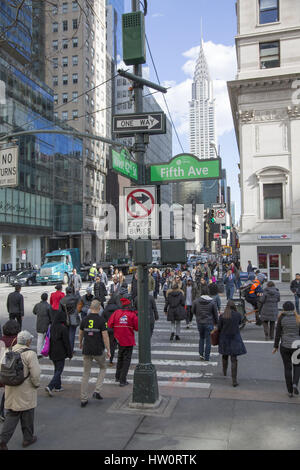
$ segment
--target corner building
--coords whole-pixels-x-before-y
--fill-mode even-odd
[[[241,215],[239,241],[242,267],[245,271],[248,259],[268,276],[269,281],[290,281],[300,269],[300,188],[299,184],[300,166],[300,106],[300,4],[298,0],[237,0],[238,33],[236,37],[236,47],[238,66],[238,72],[236,80],[228,82],[228,86],[240,158]]]

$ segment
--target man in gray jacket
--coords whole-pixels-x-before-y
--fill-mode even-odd
[[[218,322],[218,318],[217,307],[215,301],[208,294],[208,287],[202,289],[202,295],[197,299],[193,302],[192,309],[192,314],[196,316],[197,325],[200,337],[199,342],[199,354],[201,360],[209,361],[211,348],[210,334],[214,327]],[[205,358],[204,355],[204,348],[205,350]]]
[[[70,278],[69,283],[69,287],[71,287],[73,291],[74,294],[79,296],[80,294],[80,290],[82,286],[82,280],[80,275],[76,273],[78,272],[77,271],[74,267],[73,272],[73,273]]]

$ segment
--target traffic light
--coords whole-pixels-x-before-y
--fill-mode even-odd
[[[215,223],[215,209],[210,209],[210,223]]]

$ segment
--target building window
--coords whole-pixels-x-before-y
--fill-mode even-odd
[[[73,102],[77,102],[78,100],[78,93],[77,91],[73,91],[72,94],[72,100]]]
[[[58,76],[53,76],[53,86],[58,86]]]
[[[68,22],[69,21],[65,20],[63,22],[63,31],[68,31]]]
[[[63,3],[62,6],[62,13],[67,13],[68,11],[68,3]]]
[[[76,1],[72,1],[72,9],[73,11],[77,11],[78,9],[78,2]]]
[[[53,50],[58,50],[58,40],[53,40],[52,42],[52,46]]]
[[[58,24],[59,23],[55,22],[53,23],[52,24],[52,32],[54,33],[58,32]]]
[[[54,104],[58,104],[58,94],[54,94],[53,96],[54,102]]]
[[[63,103],[67,103],[68,101],[68,93],[63,93],[62,95],[62,99]]]
[[[77,66],[78,64],[78,56],[76,55],[77,56],[72,56],[72,62],[73,66]]]
[[[76,37],[75,36],[72,40],[73,47],[78,47],[78,38]]]
[[[260,52],[260,68],[262,69],[280,67],[280,45],[279,41],[274,41],[272,42],[261,43],[259,44]]]
[[[63,39],[62,41],[63,49],[68,49],[68,39]]]
[[[78,118],[78,110],[73,110],[72,113],[72,117],[74,120]]]
[[[62,120],[68,120],[68,111],[63,111],[62,114]]]
[[[62,65],[63,67],[67,67],[68,65],[68,57],[63,57],[62,60]]]
[[[52,59],[53,69],[57,69],[58,67],[58,58],[54,58]]]
[[[63,75],[62,77],[63,85],[68,85],[68,75]]]
[[[276,184],[264,184],[263,187],[264,209],[264,219],[267,220],[279,219],[283,219],[283,190],[281,182]]]
[[[77,19],[73,19],[72,21],[73,25],[73,30],[78,29],[78,20]]]
[[[268,23],[277,22],[279,21],[279,0],[259,0],[259,16],[260,24],[264,24]]]
[[[77,84],[78,82],[78,74],[76,73],[72,75],[73,84]]]

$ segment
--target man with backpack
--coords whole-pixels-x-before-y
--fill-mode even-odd
[[[37,390],[40,385],[40,366],[38,360],[37,355],[30,347],[33,337],[28,331],[21,331],[17,337],[17,344],[7,351],[1,361],[0,370],[0,381],[5,384],[5,407],[7,411],[5,419],[0,436],[0,450],[8,450],[7,445],[13,434],[19,421],[20,421],[23,435],[23,448],[27,447],[36,442],[37,438],[34,434],[34,410],[37,405]]]

